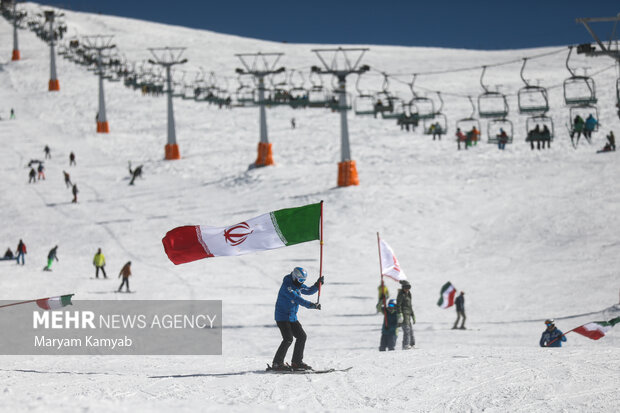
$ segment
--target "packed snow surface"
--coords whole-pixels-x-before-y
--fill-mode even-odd
[[[572,333],[561,350],[538,347],[545,319],[553,317],[563,332],[589,321],[605,320],[618,315],[620,234],[618,181],[620,166],[616,153],[596,154],[609,130],[620,131],[615,109],[615,75],[611,59],[575,57],[575,66],[588,66],[598,85],[601,128],[590,145],[583,141],[575,151],[565,128],[570,112],[563,104],[564,52],[528,62],[527,76],[548,87],[556,134],[550,150],[532,151],[525,142],[525,117],[517,114],[515,92],[521,85],[519,63],[489,69],[487,81],[508,94],[516,141],[503,152],[483,141],[469,151],[458,151],[453,137],[456,120],[470,115],[468,99],[444,95],[450,131],[439,143],[422,134],[400,131],[393,121],[349,116],[352,159],[356,159],[361,185],[339,189],[335,184],[340,156],[339,116],[324,109],[271,108],[266,112],[276,166],[247,170],[255,158],[258,135],[258,108],[221,109],[191,101],[174,100],[180,161],[163,161],[166,138],[166,98],[146,97],[118,83],[105,83],[110,135],[96,134],[97,78],[82,67],[58,57],[59,93],[48,93],[49,47],[26,29],[19,32],[22,61],[11,63],[12,29],[7,21],[1,18],[0,121],[0,198],[2,247],[14,248],[21,237],[28,247],[25,267],[0,261],[1,299],[16,300],[75,293],[75,299],[223,299],[224,313],[223,356],[31,357],[3,356],[0,371],[0,405],[4,411],[308,411],[617,411],[620,404],[620,328],[596,342]],[[281,280],[295,265],[307,268],[313,283],[319,268],[318,241],[252,255],[208,259],[175,267],[165,256],[160,239],[170,228],[190,224],[225,226],[277,209],[321,201],[325,202],[324,284],[321,311],[300,309],[300,318],[308,335],[305,361],[315,367],[354,367],[350,372],[308,376],[285,376],[257,374],[270,362],[281,338],[273,320],[274,303]],[[304,68],[320,63],[311,51],[316,45],[274,43],[122,18],[65,11],[69,36],[114,33],[117,46],[132,62],[148,58],[147,46],[187,46],[188,70],[203,68],[231,78],[229,88],[235,90],[234,69],[240,65],[233,53],[283,51],[282,66]],[[374,314],[379,276],[376,231],[391,244],[413,286],[416,350],[378,353],[382,317]],[[363,62],[380,71],[407,73],[491,64],[554,51],[554,48],[486,52],[469,50],[371,46]],[[418,78],[419,86],[448,93],[478,96],[480,70]],[[448,280],[466,293],[467,331],[451,331],[456,312],[436,307],[440,287]],[[47,180],[28,185],[28,160],[42,158],[47,143],[53,158],[45,162]],[[131,259],[133,295],[114,294],[121,266]],[[110,280],[95,280],[92,257],[102,247]],[[144,165],[144,178],[128,186],[127,162]],[[50,272],[41,272],[48,250],[57,243],[59,260]],[[62,180],[62,170],[68,171],[79,189],[77,205]],[[368,75],[366,88],[381,89],[381,77]],[[392,82],[389,86],[407,97],[407,86]],[[77,166],[68,167],[69,152],[76,153]],[[388,279],[390,294],[395,297],[398,285]],[[38,12],[41,6],[28,2],[27,11]],[[7,120],[10,107],[15,109],[17,120]],[[298,128],[291,130],[290,117],[296,117]]]

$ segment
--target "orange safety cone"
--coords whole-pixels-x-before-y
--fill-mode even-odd
[[[59,80],[57,79],[50,79],[49,82],[49,91],[59,91],[60,89],[59,84]]]
[[[258,155],[254,166],[265,166],[274,165],[272,150],[272,143],[267,143],[259,142],[258,147]]]
[[[358,174],[356,168],[356,164],[354,160],[349,160],[338,163],[338,187],[344,187],[354,185],[359,185],[359,179]]]
[[[97,133],[109,133],[109,125],[107,121],[103,122],[97,122]]]
[[[12,61],[15,61],[20,60],[20,51],[18,50],[13,50],[12,53]]]
[[[168,160],[176,160],[180,159],[180,153],[179,151],[178,144],[167,144],[165,147],[165,159]]]

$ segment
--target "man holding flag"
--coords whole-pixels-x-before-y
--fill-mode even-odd
[[[320,303],[311,303],[300,296],[303,295],[312,295],[319,291],[319,285],[323,285],[323,278],[321,275],[311,288],[304,284],[307,278],[307,274],[306,270],[300,267],[295,267],[292,272],[284,277],[278,295],[275,307],[275,320],[282,335],[282,341],[274,357],[271,370],[312,370],[311,367],[303,362],[303,354],[307,335],[297,317],[297,312],[300,305],[310,309],[321,309]],[[296,339],[291,363],[290,367],[284,364],[284,359],[289,348],[292,343],[294,337]]]

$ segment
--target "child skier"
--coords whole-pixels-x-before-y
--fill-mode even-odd
[[[306,334],[297,318],[297,312],[300,305],[310,309],[321,309],[320,304],[316,304],[308,301],[302,298],[300,294],[309,295],[315,294],[319,288],[319,284],[323,284],[323,277],[321,277],[310,287],[303,285],[307,278],[307,271],[300,267],[296,267],[292,272],[284,277],[278,295],[275,307],[275,320],[282,336],[282,341],[274,357],[272,364],[271,369],[276,370],[311,370],[312,368],[303,362],[303,355],[306,338]],[[296,338],[292,360],[290,367],[284,364],[284,359],[289,348],[293,341],[293,338]]]
[[[397,332],[398,326],[402,321],[402,315],[397,310],[396,299],[390,299],[387,305],[387,309],[383,308],[384,317],[379,351],[386,351],[386,349],[391,351],[395,350],[397,338]]]

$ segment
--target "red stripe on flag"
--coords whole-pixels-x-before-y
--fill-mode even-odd
[[[581,326],[577,328],[572,331],[575,332],[594,340],[598,340],[606,335],[599,330],[589,330],[585,328],[583,327],[585,326]]]
[[[162,240],[165,251],[169,259],[176,265],[210,257],[214,256],[207,252],[200,240],[198,234],[200,230],[198,226],[182,226],[169,231]]]
[[[45,310],[50,310],[50,306],[49,305],[47,297],[46,299],[42,299],[36,300],[36,304],[41,308]]]
[[[448,300],[448,307],[450,307],[454,305],[454,299],[456,292],[456,290],[454,289],[449,293]]]

